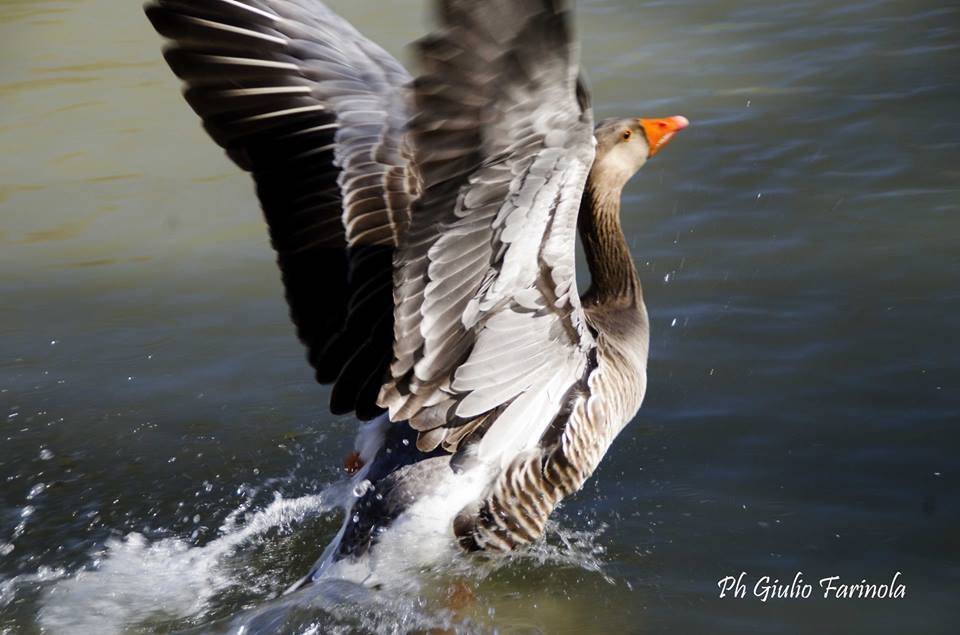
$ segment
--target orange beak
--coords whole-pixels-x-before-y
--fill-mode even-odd
[[[685,128],[689,125],[689,121],[683,116],[675,116],[662,119],[640,119],[639,121],[645,132],[650,149],[649,153],[649,157],[656,155],[662,148],[666,146],[677,132]]]

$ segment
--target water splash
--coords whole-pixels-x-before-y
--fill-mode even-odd
[[[325,493],[286,500],[278,494],[267,507],[250,515],[242,525],[237,519],[248,510],[246,504],[229,515],[220,530],[221,536],[198,548],[177,537],[152,541],[137,532],[119,539],[109,539],[89,567],[71,575],[57,579],[43,594],[39,619],[40,626],[50,632],[120,633],[149,620],[182,620],[201,614],[214,597],[238,583],[224,562],[243,545],[273,529],[285,530],[309,517],[331,509],[331,496]]]
[[[0,609],[8,607],[14,599],[24,595],[24,590],[35,591],[51,583],[62,579],[68,576],[67,570],[60,568],[40,567],[36,573],[18,575],[8,579],[0,579]]]
[[[538,566],[555,566],[579,569],[600,575],[608,584],[615,584],[615,580],[604,570],[604,560],[607,551],[600,539],[607,529],[607,525],[602,523],[595,528],[582,530],[572,529],[561,526],[558,522],[552,520],[547,522],[545,539],[537,542],[513,557],[519,560],[531,561]]]
[[[514,565],[582,570],[596,574],[609,583],[615,583],[603,570],[606,551],[600,540],[607,526],[572,529],[550,521],[546,539],[517,554],[483,563],[471,558],[461,558],[405,579],[406,584],[383,592],[340,579],[323,579],[293,595],[279,595],[285,584],[275,575],[258,573],[249,561],[252,554],[262,555],[264,543],[280,534],[286,543],[306,519],[344,505],[358,484],[355,480],[337,482],[315,495],[287,499],[275,493],[271,501],[258,510],[255,501],[276,484],[270,479],[259,487],[241,487],[245,501],[233,509],[220,526],[218,537],[199,547],[177,536],[152,540],[137,532],[109,540],[92,555],[93,562],[78,572],[50,569],[0,582],[0,609],[16,598],[36,597],[39,627],[49,633],[90,633],[157,632],[195,628],[197,633],[318,633],[351,632],[400,633],[413,631],[476,632],[495,631],[494,625],[450,611],[437,596],[451,580],[460,580],[479,588],[491,574]],[[237,603],[223,598],[246,594],[248,610],[236,612]],[[231,604],[234,608],[228,616],[222,610]]]

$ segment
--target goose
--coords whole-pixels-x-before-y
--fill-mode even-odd
[[[620,222],[621,194],[625,184],[689,122],[684,117],[607,119],[595,126],[590,95],[581,74],[568,8],[563,0],[437,0],[437,31],[415,44],[421,72],[414,78],[394,58],[317,0],[155,0],[144,8],[153,26],[168,42],[164,55],[208,133],[240,168],[252,173],[276,254],[293,321],[320,383],[331,385],[330,412],[361,420],[356,452],[345,463],[355,486],[343,526],[315,566],[292,591],[328,574],[371,582],[392,566],[438,561],[462,552],[508,553],[542,538],[549,515],[564,498],[581,489],[620,432],[637,413],[646,394],[649,323],[640,281]],[[592,284],[582,297],[577,288],[575,250],[579,233]]]

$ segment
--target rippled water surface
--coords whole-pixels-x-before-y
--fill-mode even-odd
[[[502,568],[466,577],[476,599],[464,602],[456,580],[430,575],[419,592],[386,597],[330,584],[290,607],[276,596],[305,572],[340,523],[330,499],[339,461],[351,449],[354,422],[330,417],[287,318],[279,280],[251,185],[206,138],[159,56],[160,45],[135,2],[114,0],[0,0],[0,631],[70,633],[262,630],[298,632],[422,630],[453,624],[479,632],[953,633],[960,613],[960,502],[957,497],[960,355],[960,7],[928,1],[588,0],[578,6],[579,30],[599,116],[686,114],[694,123],[631,184],[623,215],[652,312],[653,341],[648,402],[584,491],[563,507],[547,543]],[[720,600],[716,580],[740,572],[789,581],[800,570],[809,582],[832,575],[883,582],[900,570],[908,592],[903,600]],[[427,28],[423,1],[339,0],[330,4],[398,56]]]

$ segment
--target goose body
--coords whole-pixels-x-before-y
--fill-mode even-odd
[[[627,181],[687,123],[684,118],[607,120],[596,127],[561,0],[440,0],[440,31],[417,44],[422,74],[414,80],[399,63],[316,0],[157,0],[145,9],[155,28],[172,42],[164,54],[209,133],[239,166],[252,172],[278,257],[292,316],[320,382],[332,384],[331,411],[366,420],[358,440],[354,497],[342,530],[305,581],[325,573],[371,581],[377,560],[397,556],[421,563],[458,550],[506,552],[541,538],[547,518],[562,498],[580,489],[645,398],[649,328],[640,282],[620,226],[620,194]],[[581,298],[575,278],[575,245],[579,231],[593,280]]]

